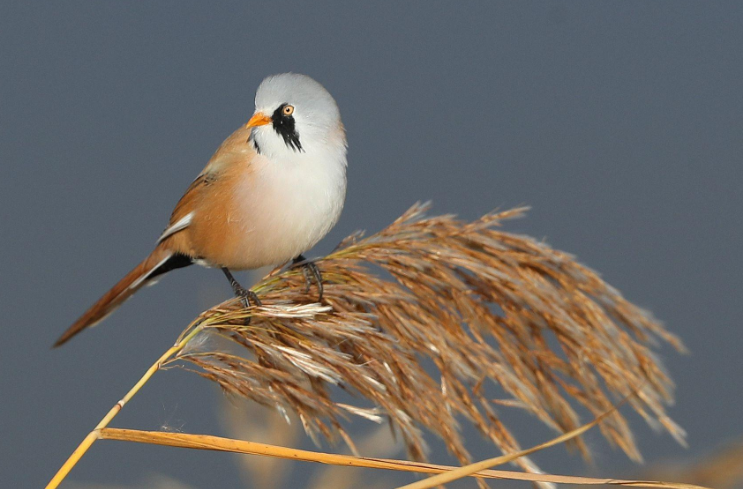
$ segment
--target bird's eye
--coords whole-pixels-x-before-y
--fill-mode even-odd
[[[290,116],[293,114],[294,110],[294,106],[290,105],[286,105],[282,110],[283,115],[286,116]]]

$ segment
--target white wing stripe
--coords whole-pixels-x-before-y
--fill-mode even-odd
[[[195,212],[191,212],[167,228],[165,230],[162,234],[157,241],[157,245],[170,236],[188,227],[192,221],[193,216]]]

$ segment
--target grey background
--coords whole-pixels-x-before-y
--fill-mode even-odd
[[[508,225],[507,229],[546,238],[553,246],[576,254],[634,301],[653,310],[693,351],[682,357],[665,348],[660,353],[678,383],[678,401],[670,414],[689,431],[689,451],[631,417],[639,443],[649,461],[698,456],[743,434],[740,292],[743,202],[741,195],[743,23],[742,2],[428,2],[366,6],[342,4],[171,2],[49,2],[28,6],[6,1],[0,8],[0,162],[2,352],[0,356],[0,477],[3,487],[28,488],[43,486],[75,446],[198,312],[231,293],[221,273],[197,267],[179,271],[136,297],[102,325],[54,352],[49,345],[85,308],[149,252],[176,201],[224,137],[250,117],[255,89],[265,75],[289,70],[313,75],[331,91],[340,105],[350,142],[349,190],[341,223],[311,254],[322,254],[355,229],[378,230],[417,200],[434,199],[434,212],[455,212],[470,219],[497,206],[533,205],[528,218]],[[169,474],[200,488],[237,487],[240,480],[230,455],[103,442],[96,444],[70,476],[77,481],[139,485],[151,473]],[[155,429],[166,423],[189,432],[224,433],[218,422],[220,392],[211,384],[185,372],[170,371],[158,375],[115,421],[116,426]],[[545,470],[625,476],[638,469],[599,437],[592,437],[597,466],[591,469],[560,447],[535,457]],[[515,417],[515,429],[524,444],[543,441],[550,433],[529,418]],[[483,458],[495,452],[472,435],[472,447]],[[294,484],[312,467],[297,463]],[[437,444],[432,459],[448,461]]]

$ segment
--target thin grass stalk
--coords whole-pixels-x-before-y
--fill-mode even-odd
[[[179,338],[178,342],[170,348],[153,364],[148,369],[135,385],[130,389],[122,399],[117,402],[95,427],[84,439],[65,462],[46,486],[46,489],[56,489],[99,437],[100,430],[106,428],[108,425],[159,369],[170,359],[181,351],[188,343],[192,339],[200,332],[201,326],[198,326],[198,321],[194,321],[189,328],[194,327],[188,333]]]

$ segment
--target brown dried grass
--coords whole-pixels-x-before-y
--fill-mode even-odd
[[[425,217],[426,205],[416,205],[385,229],[364,239],[359,233],[344,240],[333,253],[316,261],[324,276],[325,292],[323,304],[312,303],[300,269],[276,270],[253,287],[264,305],[244,310],[234,298],[204,312],[180,338],[203,329],[171,362],[178,361],[218,384],[228,393],[297,414],[309,436],[336,439],[339,435],[353,448],[353,442],[341,423],[352,413],[376,420],[386,418],[401,435],[413,459],[425,459],[423,428],[438,434],[462,464],[470,459],[460,432],[460,421],[467,420],[506,454],[520,450],[517,440],[495,411],[498,404],[521,407],[558,432],[569,432],[581,426],[578,404],[595,416],[612,409],[616,401],[636,391],[628,403],[652,426],[660,426],[683,442],[683,431],[667,416],[664,406],[672,401],[673,383],[652,351],[662,340],[682,352],[684,346],[648,313],[625,300],[621,294],[569,255],[530,238],[498,230],[503,220],[522,216],[524,208],[488,214],[473,222],[460,221],[453,216]],[[602,434],[636,460],[641,458],[625,417],[616,411],[601,424]],[[334,386],[371,401],[372,407],[351,406],[334,400]],[[526,457],[517,461],[527,471],[536,469]],[[493,399],[493,384],[507,399]],[[422,366],[425,361],[435,366],[435,375]],[[577,445],[587,457],[587,447],[578,439]]]

